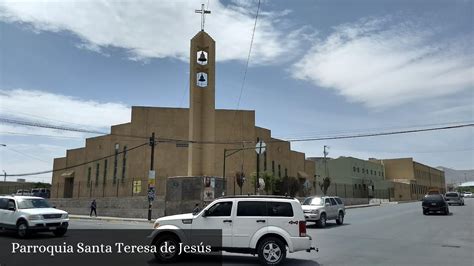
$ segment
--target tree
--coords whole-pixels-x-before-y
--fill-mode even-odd
[[[285,177],[281,179],[281,182],[279,182],[279,194],[288,195],[294,197],[299,191],[301,187],[297,177]]]
[[[326,195],[327,191],[331,184],[331,179],[328,177],[326,177],[324,178],[322,183],[320,182],[319,181],[319,185],[324,195]]]
[[[273,193],[277,191],[277,186],[281,179],[282,178],[277,177],[271,172],[266,171],[268,172],[264,172],[260,173],[259,177],[263,179],[265,184],[264,190],[268,195],[271,194],[275,194]],[[256,172],[253,172],[251,176],[252,183],[255,184],[256,182]]]
[[[236,171],[235,178],[236,182],[240,189],[240,194],[242,194],[242,189],[243,185],[245,182],[245,174],[243,172],[239,171],[237,173]]]

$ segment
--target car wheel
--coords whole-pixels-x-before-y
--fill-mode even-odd
[[[28,225],[26,221],[19,221],[17,225],[17,233],[20,238],[27,238],[30,234],[31,233],[28,227]]]
[[[447,215],[449,215],[449,208],[447,207],[446,206],[444,214]]]
[[[323,228],[326,226],[326,214],[324,213],[323,212],[320,216],[320,218],[316,223],[318,227]]]
[[[272,237],[269,237],[262,240],[258,248],[258,255],[259,259],[263,265],[277,265],[281,263],[286,257],[286,247],[284,243],[280,239]]]
[[[152,244],[156,246],[158,252],[154,253],[156,259],[161,262],[168,263],[173,262],[177,260],[179,256],[179,240],[176,236],[167,234],[168,235],[163,235],[159,236],[154,240]],[[162,252],[162,251],[161,247],[166,245],[168,247],[174,246],[175,248],[173,252]]]
[[[67,228],[59,228],[55,230],[54,229],[53,233],[56,237],[60,237],[64,236],[67,231]]]
[[[338,225],[342,225],[344,220],[344,215],[342,211],[340,211],[338,215],[338,219],[337,217],[336,222]]]
[[[423,210],[423,214],[426,215],[428,215],[429,212],[427,210]]]

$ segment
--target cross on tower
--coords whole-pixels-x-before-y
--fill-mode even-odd
[[[208,10],[205,10],[204,5],[203,3],[202,6],[200,10],[195,10],[195,13],[200,13],[201,15],[201,30],[204,31],[205,15],[205,14],[209,14],[212,12]]]

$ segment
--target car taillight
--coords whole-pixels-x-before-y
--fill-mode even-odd
[[[306,221],[299,221],[299,236],[302,237],[306,237]]]

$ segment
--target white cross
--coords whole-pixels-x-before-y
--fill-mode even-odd
[[[212,12],[208,10],[205,10],[204,5],[205,4],[202,4],[202,8],[199,10],[195,10],[195,13],[200,13],[201,15],[201,30],[204,31],[205,15],[205,14],[209,14]]]

